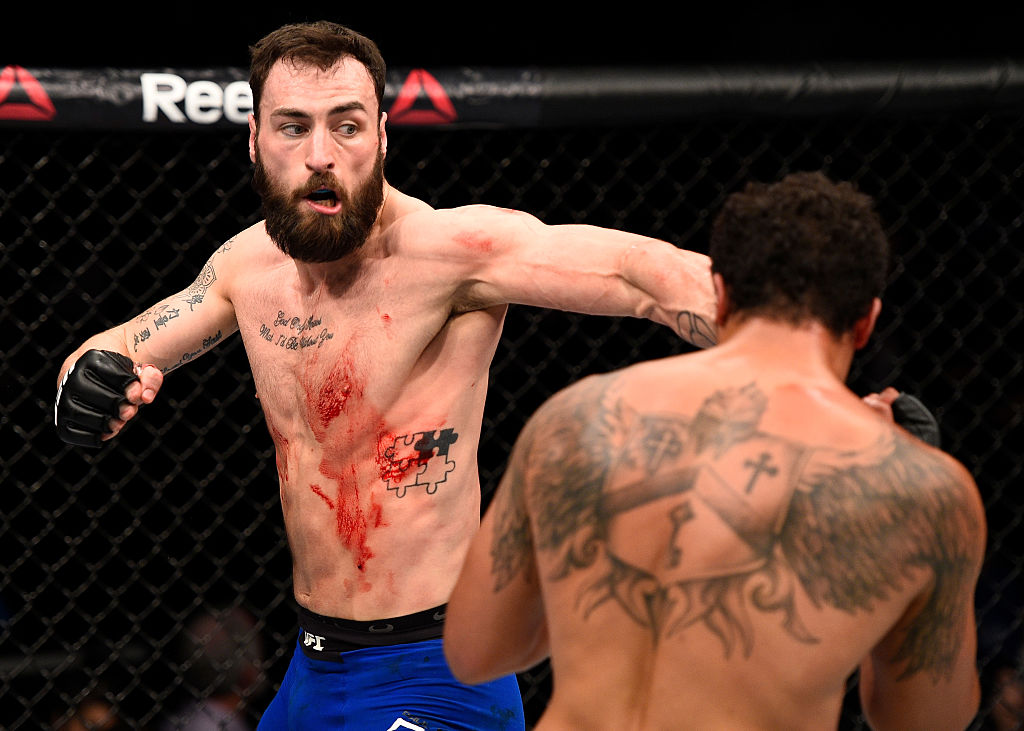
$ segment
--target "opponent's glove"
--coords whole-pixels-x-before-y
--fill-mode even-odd
[[[127,402],[125,391],[129,384],[138,379],[132,359],[111,351],[91,349],[85,352],[66,372],[58,389],[55,407],[55,424],[59,437],[66,442],[79,446],[98,447],[102,445],[102,436],[110,432],[109,423],[111,419],[118,418],[121,405]]]
[[[940,429],[936,418],[928,408],[917,398],[906,393],[901,393],[891,404],[894,421],[915,436],[934,447],[941,448],[940,441]]]

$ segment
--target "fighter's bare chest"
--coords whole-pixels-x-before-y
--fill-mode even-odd
[[[419,356],[445,325],[448,315],[444,303],[418,293],[416,283],[397,278],[364,276],[339,288],[304,288],[294,281],[255,277],[236,292],[234,304],[238,325],[257,384],[263,391],[280,388],[286,382],[303,381],[311,388],[340,380],[355,380],[384,387],[413,369]],[[345,379],[339,377],[339,369],[345,370]]]
[[[420,339],[432,337],[429,322],[415,322],[394,302],[339,302],[335,301],[305,302],[283,297],[267,298],[236,310],[239,328],[252,365],[258,369],[275,371],[300,369],[307,373],[330,368],[332,364],[342,359],[368,372],[376,363],[394,363]]]
[[[386,348],[389,341],[417,339],[431,336],[447,317],[446,305],[437,299],[427,300],[417,290],[417,278],[408,276],[389,276],[385,267],[377,267],[339,285],[322,284],[310,286],[294,278],[257,274],[238,286],[233,298],[239,330],[252,352],[268,353],[272,357],[300,355],[346,348],[350,345],[363,344],[375,349]]]

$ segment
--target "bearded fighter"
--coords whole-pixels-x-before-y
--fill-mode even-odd
[[[276,449],[282,513],[291,551],[299,630],[293,660],[259,727],[391,729],[524,728],[523,706],[514,674],[474,687],[457,682],[447,667],[441,643],[446,603],[480,519],[481,499],[477,458],[489,369],[511,303],[598,315],[643,317],[666,326],[695,347],[714,344],[714,297],[708,257],[645,236],[586,225],[547,225],[527,213],[480,205],[439,210],[390,186],[383,175],[388,145],[383,99],[386,66],[374,42],[340,25],[322,22],[281,27],[253,45],[250,81],[255,109],[249,120],[249,151],[265,218],[217,248],[194,283],[118,326],[88,338],[61,367],[55,421],[62,439],[98,448],[158,396],[164,376],[238,334],[243,340],[258,397]]]

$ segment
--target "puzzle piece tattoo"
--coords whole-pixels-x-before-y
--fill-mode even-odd
[[[457,463],[449,457],[449,449],[457,440],[459,435],[451,428],[426,432],[416,432],[410,435],[397,436],[384,451],[382,464],[381,477],[386,482],[388,491],[393,490],[398,498],[404,497],[409,487],[423,487],[427,494],[434,494],[442,483],[446,482],[448,474],[455,469]]]

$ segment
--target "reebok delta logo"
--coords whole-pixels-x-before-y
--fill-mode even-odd
[[[40,82],[26,70],[19,66],[6,66],[0,73],[0,119],[31,121],[47,121],[56,117],[56,109]]]
[[[458,116],[452,101],[438,80],[424,69],[414,69],[408,76],[402,86],[394,103],[388,112],[389,120],[397,124],[418,125],[449,124],[456,121]],[[421,103],[429,105],[430,109],[413,107]]]

